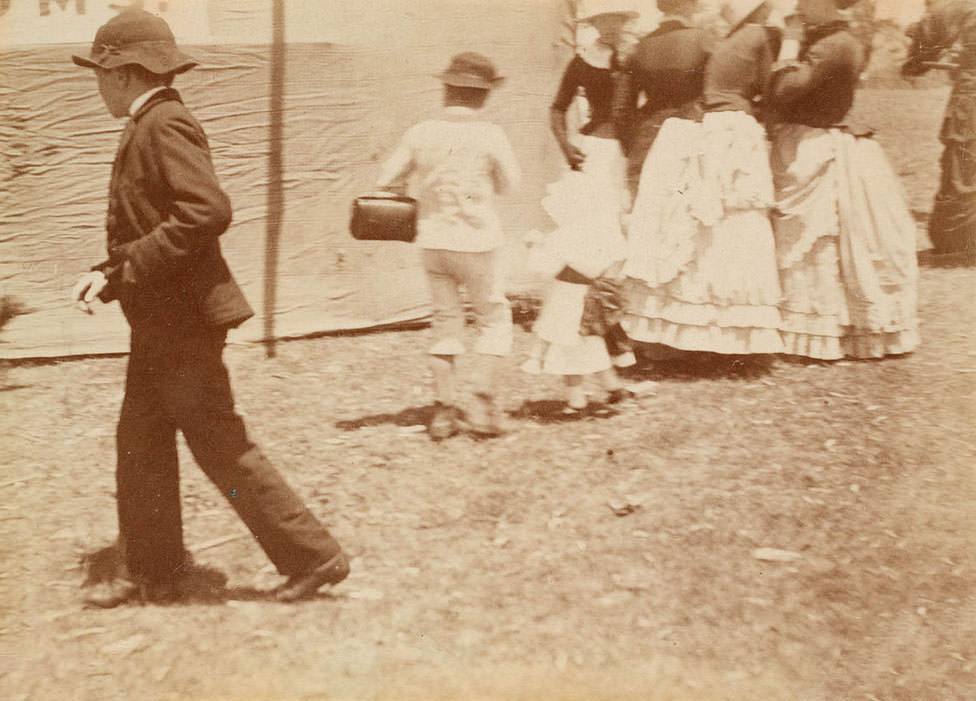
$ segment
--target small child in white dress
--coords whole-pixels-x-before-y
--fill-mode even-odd
[[[539,316],[533,327],[537,340],[527,361],[521,365],[523,372],[563,375],[567,393],[568,413],[581,413],[588,405],[584,384],[584,376],[594,376],[608,394],[607,403],[616,403],[630,396],[617,374],[616,368],[635,365],[634,356],[628,345],[616,345],[606,334],[606,325],[587,323],[593,306],[597,306],[594,293],[601,282],[614,280],[622,267],[626,245],[619,226],[594,225],[594,214],[601,217],[600,207],[592,207],[592,178],[579,171],[569,171],[562,180],[551,186],[543,204],[558,226],[546,236],[533,231],[526,239],[529,267],[536,272],[551,276]],[[592,150],[587,157],[588,165],[593,168],[598,160]]]

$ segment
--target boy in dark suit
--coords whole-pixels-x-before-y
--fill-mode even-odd
[[[223,493],[287,581],[274,592],[279,601],[294,601],[311,595],[323,585],[339,583],[349,572],[348,562],[338,543],[308,510],[246,434],[242,419],[235,413],[228,374],[221,357],[227,333],[253,314],[223,259],[218,239],[231,223],[231,204],[217,181],[204,132],[171,86],[174,77],[197,64],[178,49],[166,21],[140,9],[123,12],[98,29],[89,58],[73,56],[75,64],[94,69],[102,98],[113,118],[128,118],[112,170],[107,221],[109,258],[81,277],[72,292],[72,298],[86,313],[97,296],[103,302],[118,300],[131,328],[131,345],[124,398],[117,430],[117,495],[120,548],[124,567],[115,579],[89,587],[84,597],[88,606],[111,607],[132,599],[163,600],[176,597],[184,557],[175,431],[181,431],[201,468]]]

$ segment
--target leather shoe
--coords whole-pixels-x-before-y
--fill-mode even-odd
[[[626,388],[618,388],[608,392],[607,401],[606,399],[607,404],[616,404],[628,400],[633,400],[637,395],[632,391]]]
[[[339,583],[346,578],[350,570],[348,559],[343,552],[340,552],[328,561],[307,572],[291,576],[286,582],[274,590],[275,599],[280,602],[290,603],[310,597],[316,593],[318,589],[327,584],[332,585]]]
[[[123,603],[140,598],[140,590],[138,585],[126,579],[117,578],[86,585],[83,600],[86,607],[95,608],[113,608]]]
[[[104,580],[84,586],[83,602],[87,608],[113,608],[128,602],[142,602],[162,604],[172,603],[181,599],[181,593],[176,583],[169,581],[144,581],[140,583],[135,583],[125,578],[118,577],[108,580]]]

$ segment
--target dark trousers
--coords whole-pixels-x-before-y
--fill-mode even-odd
[[[237,512],[280,573],[287,576],[306,571],[339,553],[340,545],[317,520],[248,437],[242,420],[235,412],[228,374],[222,360],[226,331],[200,325],[189,328],[144,331],[133,329],[125,392],[117,433],[117,500],[121,546],[130,577],[158,581],[175,578],[184,560],[176,433],[181,430],[198,464]]]

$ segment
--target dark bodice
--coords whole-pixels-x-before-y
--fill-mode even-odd
[[[709,43],[706,31],[676,20],[664,21],[659,28],[640,40],[631,58],[629,66],[635,91],[644,95],[645,101],[638,111],[638,116],[644,118],[649,117],[663,110],[670,110],[697,102],[702,94],[705,66],[709,53]]]
[[[720,42],[705,67],[703,105],[705,112],[730,111],[742,111],[753,115],[757,110],[757,103],[767,89],[773,62],[779,50],[780,36],[778,31],[760,25],[746,24]]]
[[[614,89],[613,72],[608,68],[599,68],[588,63],[577,55],[571,61],[564,72],[559,88],[552,104],[552,108],[566,112],[581,87],[589,105],[590,115],[588,123],[579,130],[584,134],[590,134],[602,125],[612,124]]]

